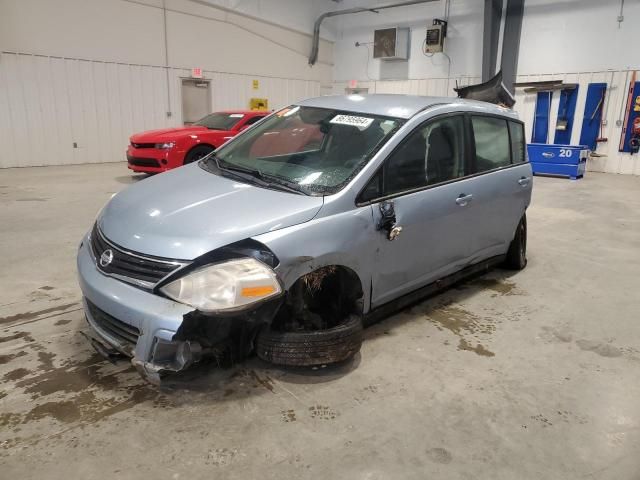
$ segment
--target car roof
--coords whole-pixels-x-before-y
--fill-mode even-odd
[[[368,114],[408,119],[419,112],[436,105],[444,105],[473,107],[464,110],[473,110],[515,118],[517,117],[514,111],[508,108],[489,103],[452,97],[419,96],[415,95],[389,94],[354,94],[352,95],[329,95],[307,99],[296,104],[298,105],[347,111]]]
[[[251,115],[265,115],[265,116],[271,113],[271,111],[265,110],[221,110],[223,111],[213,112],[216,113],[236,114]]]

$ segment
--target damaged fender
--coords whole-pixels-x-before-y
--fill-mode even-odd
[[[370,302],[370,283],[375,265],[376,232],[372,219],[372,206],[365,206],[352,211],[314,219],[308,222],[254,237],[259,242],[267,246],[281,260],[275,270],[282,281],[286,290],[290,290],[297,280],[310,273],[327,266],[336,266],[345,267],[356,274],[362,287],[362,313],[367,313]],[[341,231],[340,235],[336,235],[334,229]],[[295,237],[296,241],[292,242],[291,237]],[[332,228],[327,228],[330,222]]]

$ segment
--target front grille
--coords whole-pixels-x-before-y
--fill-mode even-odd
[[[140,335],[140,330],[133,326],[119,320],[113,317],[100,309],[86,298],[85,298],[90,315],[99,328],[103,330],[119,341],[134,348]]]
[[[137,143],[131,142],[131,144],[134,148],[138,148],[142,149],[147,148],[155,148],[155,143]]]
[[[147,158],[135,157],[127,156],[128,163],[132,165],[144,167],[160,167],[160,164],[158,160],[151,158]]]
[[[146,288],[151,288],[162,279],[187,263],[175,260],[163,259],[128,251],[119,247],[106,239],[95,224],[91,234],[91,247],[98,269],[107,274],[116,276],[122,280]],[[103,253],[105,258],[101,263]],[[110,258],[110,262],[105,261]]]

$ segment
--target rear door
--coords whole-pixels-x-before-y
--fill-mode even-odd
[[[490,115],[470,114],[469,125],[472,136],[473,170],[474,209],[476,214],[475,231],[471,237],[472,263],[481,260],[506,253],[519,221],[529,204],[532,186],[532,175],[530,166],[526,161],[523,124],[518,121]]]
[[[473,178],[469,178],[470,166],[465,129],[465,118],[463,114],[448,114],[431,119],[416,128],[391,154],[361,194],[360,203],[370,203],[373,208],[374,222],[381,227],[375,241],[377,245],[375,256],[371,260],[375,266],[372,281],[372,304],[374,308],[457,270],[465,265],[470,254],[470,237],[473,233],[473,204],[470,199]],[[389,209],[393,210],[393,223],[382,228]],[[402,229],[393,233],[393,227]]]

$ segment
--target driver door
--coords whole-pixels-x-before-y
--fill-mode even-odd
[[[464,114],[452,114],[430,119],[415,129],[386,160],[363,193],[366,197],[378,196],[371,201],[374,213],[374,220],[379,229],[372,286],[372,308],[377,307],[464,267],[471,254],[470,249],[474,227],[472,194],[473,178],[466,178],[470,171]]]

